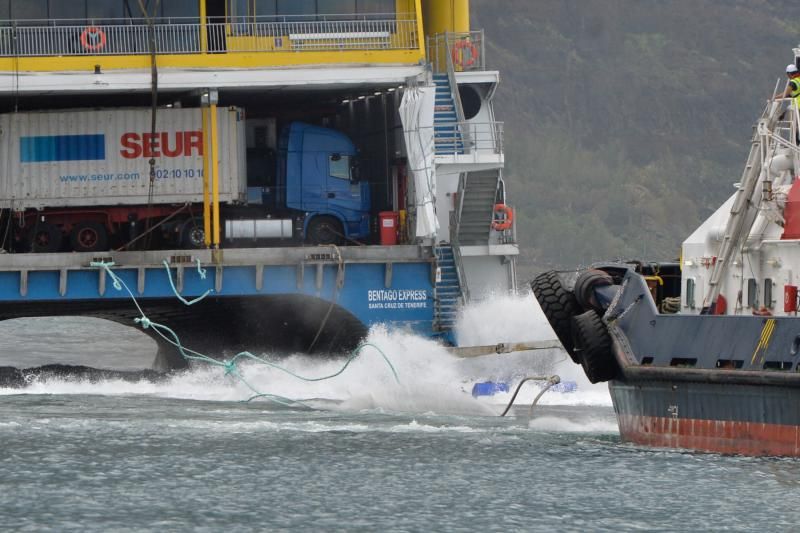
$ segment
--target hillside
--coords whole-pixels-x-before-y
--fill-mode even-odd
[[[779,80],[785,84],[784,66],[792,60],[792,47],[800,44],[800,3],[780,0],[708,0],[661,2],[654,0],[472,0],[472,27],[486,30],[488,66],[500,70],[502,81],[496,97],[496,113],[506,126],[507,179],[512,204],[517,208],[521,249],[520,278],[525,279],[546,268],[568,268],[594,260],[615,258],[668,259],[677,257],[681,241],[732,192],[746,158],[752,126]]]

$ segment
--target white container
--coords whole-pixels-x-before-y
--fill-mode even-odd
[[[125,108],[121,109],[15,113],[0,115],[0,207],[18,210],[29,208],[129,205],[148,205],[150,188],[150,158],[155,158],[155,179],[152,191],[152,204],[201,203],[203,199],[202,117],[200,108],[158,108],[156,115],[156,139],[152,141],[150,108]],[[218,108],[218,158],[220,203],[244,202],[246,198],[246,149],[243,111],[236,108]]]

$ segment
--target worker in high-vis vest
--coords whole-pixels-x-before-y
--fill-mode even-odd
[[[785,90],[782,95],[776,95],[776,98],[793,98],[793,105],[796,109],[800,109],[800,71],[795,64],[789,64],[786,68],[786,73],[788,77],[788,82]]]

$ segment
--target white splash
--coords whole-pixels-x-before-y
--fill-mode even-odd
[[[474,384],[483,381],[503,381],[514,387],[524,376],[559,374],[563,380],[576,381],[578,391],[567,393],[548,392],[540,400],[541,405],[611,405],[606,385],[590,386],[579,366],[574,365],[563,350],[554,349],[462,359],[454,356],[440,343],[405,332],[374,326],[366,339],[369,344],[341,375],[321,381],[305,381],[273,367],[252,363],[240,365],[241,380],[225,375],[222,368],[198,365],[161,382],[109,380],[94,383],[73,379],[53,379],[32,383],[24,389],[0,389],[0,395],[19,394],[52,394],[143,395],[159,397],[223,402],[244,400],[259,392],[347,411],[386,411],[408,413],[495,415],[510,401],[511,391],[490,397],[473,398],[470,393]],[[456,329],[456,337],[462,345],[485,345],[555,339],[533,296],[496,298],[470,307],[463,312]],[[342,360],[313,358],[300,355],[281,357],[265,353],[267,359],[305,378],[319,378],[336,373],[343,364]],[[152,344],[117,337],[117,350],[151,352]],[[540,389],[532,384],[526,384],[516,402],[528,405]],[[88,337],[81,349],[90,352],[94,344]],[[394,378],[392,366],[399,379]]]

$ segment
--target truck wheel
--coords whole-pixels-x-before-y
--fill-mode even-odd
[[[60,229],[52,224],[40,222],[36,224],[32,227],[28,236],[28,240],[30,245],[30,250],[35,253],[50,253],[59,251],[61,247],[63,239],[63,235]]]
[[[70,234],[70,241],[72,248],[75,252],[87,252],[104,251],[108,249],[108,233],[106,227],[102,224],[92,221],[83,221],[76,224],[73,228]]]
[[[343,230],[339,221],[332,217],[326,216],[319,216],[312,219],[308,225],[306,241],[310,243],[318,245],[340,245],[343,241]]]
[[[205,236],[204,223],[203,219],[188,219],[183,225],[181,232],[180,243],[182,248],[187,249],[202,249],[206,247],[205,240]]]

